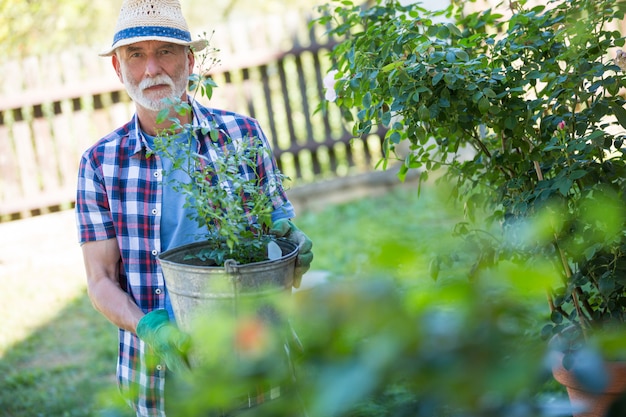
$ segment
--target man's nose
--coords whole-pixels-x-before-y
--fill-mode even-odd
[[[157,57],[153,55],[151,55],[147,57],[146,66],[145,72],[147,76],[152,77],[156,76],[156,75],[160,74],[161,70],[161,67],[159,61]]]

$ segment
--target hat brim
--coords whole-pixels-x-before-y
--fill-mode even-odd
[[[99,56],[104,57],[112,56],[117,48],[140,42],[153,40],[171,43],[186,46],[190,46],[194,52],[200,51],[207,47],[208,41],[204,39],[189,42],[174,38],[159,36],[142,36],[138,37],[133,37],[124,39],[119,41],[107,49],[106,49],[98,54]]]

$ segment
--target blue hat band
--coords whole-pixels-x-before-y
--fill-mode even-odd
[[[191,34],[187,31],[169,27],[159,26],[138,26],[140,27],[135,27],[124,29],[116,33],[114,37],[113,44],[114,46],[120,40],[138,37],[163,37],[176,39],[187,42],[191,42]]]

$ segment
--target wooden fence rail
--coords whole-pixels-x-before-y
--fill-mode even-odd
[[[0,86],[0,222],[68,207],[74,199],[78,161],[83,151],[96,140],[131,118],[134,107],[112,69],[110,60],[97,57],[93,49],[81,49],[49,57],[33,57],[23,61],[5,64],[1,69],[6,84]],[[352,172],[369,170],[381,155],[382,132],[351,144],[352,136],[344,129],[338,112],[315,112],[323,98],[323,78],[330,67],[327,54],[330,43],[320,43],[320,36],[313,29],[302,31],[308,26],[302,18],[289,15],[281,22],[248,22],[245,32],[236,27],[222,33],[217,31],[212,43],[218,43],[221,64],[209,73],[219,85],[208,105],[248,114],[258,119],[273,145],[281,170],[293,180],[291,186]],[[283,37],[279,41],[268,28],[279,28],[290,36],[288,45]],[[220,35],[231,44],[227,49],[219,45]]]

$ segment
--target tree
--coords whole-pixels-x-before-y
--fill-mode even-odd
[[[42,0],[23,1],[7,0],[0,0],[0,42],[3,46],[3,60],[23,57],[29,55],[59,50],[72,45],[94,43],[114,20],[116,11],[112,9],[109,1],[103,0],[64,0],[60,2],[53,2]]]

